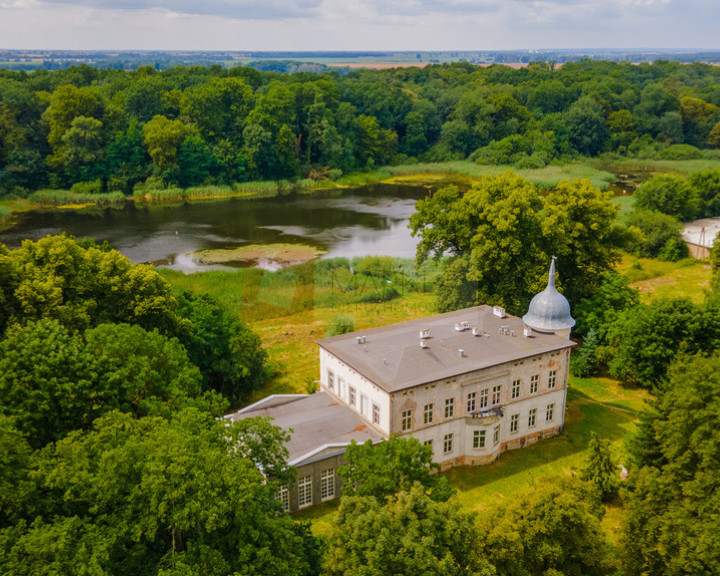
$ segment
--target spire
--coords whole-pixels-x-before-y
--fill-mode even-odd
[[[556,256],[552,256],[551,259],[551,264],[549,272],[548,283],[548,287],[556,288],[555,287],[555,281],[556,269],[555,264]]]
[[[540,332],[552,332],[572,328],[576,322],[571,315],[569,303],[566,298],[557,291],[555,283],[556,268],[555,263],[556,257],[552,256],[548,277],[548,284],[545,290],[538,294],[532,299],[527,314],[522,318],[528,326]]]

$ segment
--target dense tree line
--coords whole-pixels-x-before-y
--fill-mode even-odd
[[[702,149],[720,147],[720,73],[716,66],[658,61],[651,65],[582,60],[557,67],[538,62],[517,70],[497,64],[486,68],[460,63],[380,71],[356,71],[341,77],[335,73],[280,74],[243,67],[177,67],[161,72],[146,66],[130,72],[81,66],[55,71],[0,71],[0,179],[3,194],[21,195],[41,187],[130,192],[145,181],[154,186],[241,182],[247,180],[334,176],[340,173],[390,163],[470,158],[485,162],[537,168],[557,159],[606,153],[642,157],[699,158]]]

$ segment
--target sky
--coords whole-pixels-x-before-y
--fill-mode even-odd
[[[157,50],[266,50],[270,51],[333,50],[381,51],[386,50],[466,50],[615,48],[720,49],[720,0],[44,0],[0,0],[0,49]]]

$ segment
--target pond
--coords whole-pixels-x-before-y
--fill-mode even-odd
[[[0,242],[11,248],[17,248],[24,238],[35,240],[45,236],[65,232],[79,238],[90,237],[100,242],[105,240],[134,262],[150,262],[187,272],[221,268],[225,266],[200,264],[188,255],[199,250],[237,247],[253,244],[302,244],[325,250],[324,258],[381,255],[414,258],[417,240],[411,237],[407,224],[417,200],[429,193],[426,187],[377,184],[354,189],[325,191],[264,199],[231,199],[170,206],[153,206],[128,204],[122,207],[91,208],[79,210],[56,210],[33,211],[20,214],[14,227],[0,233]]]

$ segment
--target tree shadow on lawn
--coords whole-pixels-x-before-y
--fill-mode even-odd
[[[466,505],[482,507],[483,503],[477,498],[496,494],[505,497],[521,489],[540,477],[552,474],[563,474],[574,468],[581,468],[584,464],[584,454],[592,431],[612,442],[619,441],[634,428],[640,412],[615,403],[600,403],[576,389],[567,407],[564,431],[557,436],[540,441],[536,444],[504,453],[494,463],[483,466],[467,466],[451,469],[444,474],[459,493],[460,500]],[[471,498],[476,502],[469,502]]]

